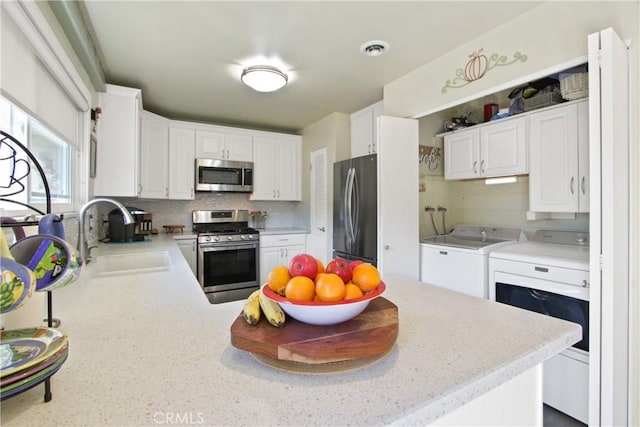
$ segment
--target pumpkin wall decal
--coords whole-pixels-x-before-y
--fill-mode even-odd
[[[474,81],[481,79],[488,71],[497,66],[504,66],[512,64],[516,62],[526,62],[527,56],[519,52],[514,53],[513,57],[510,61],[505,55],[493,54],[488,58],[483,52],[483,48],[480,49],[468,55],[469,59],[465,65],[464,69],[460,68],[455,71],[456,77],[453,79],[446,80],[445,84],[442,88],[442,93],[446,93],[448,88],[460,88]]]
[[[477,80],[483,77],[487,70],[488,63],[488,59],[485,55],[481,53],[483,49],[473,52],[469,57],[470,58],[465,67],[464,74],[465,77],[469,82]]]

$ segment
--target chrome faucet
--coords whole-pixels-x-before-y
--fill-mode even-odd
[[[88,242],[85,233],[85,218],[87,209],[95,204],[102,202],[110,203],[116,206],[123,214],[124,218],[123,222],[125,225],[135,223],[135,220],[127,208],[119,202],[115,200],[107,198],[97,198],[89,201],[81,207],[78,216],[79,227],[78,240],[78,248],[81,258],[86,265],[91,261],[90,253],[90,249],[88,246]]]

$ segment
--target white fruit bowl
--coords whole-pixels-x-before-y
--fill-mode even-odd
[[[379,286],[361,297],[349,300],[344,300],[332,302],[301,301],[288,299],[276,293],[267,286],[262,287],[263,294],[269,299],[278,303],[287,315],[301,322],[314,325],[331,325],[341,323],[357,316],[366,309],[371,300],[381,295],[386,289],[384,282],[380,282]]]

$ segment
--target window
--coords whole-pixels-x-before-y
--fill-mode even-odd
[[[43,169],[49,188],[53,212],[62,212],[72,210],[72,202],[74,198],[74,156],[75,146],[55,134],[42,124],[5,99],[0,97],[0,129],[8,133],[28,148]],[[4,160],[12,163],[11,167],[3,165],[0,171],[0,197],[33,206],[43,211],[46,207],[45,186],[36,168],[22,150],[16,148],[15,153],[7,147],[0,147],[2,159],[13,156],[15,159]],[[0,210],[9,214],[19,215],[25,212],[25,208],[18,204],[0,200]]]

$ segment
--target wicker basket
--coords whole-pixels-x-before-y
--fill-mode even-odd
[[[579,73],[572,73],[560,80],[560,88],[562,97],[566,100],[573,100],[583,98],[588,96],[588,72],[583,72]]]
[[[523,99],[524,107],[524,112],[529,111],[557,104],[563,102],[563,98],[558,90],[554,90],[552,91],[543,93],[539,93],[529,98]]]

